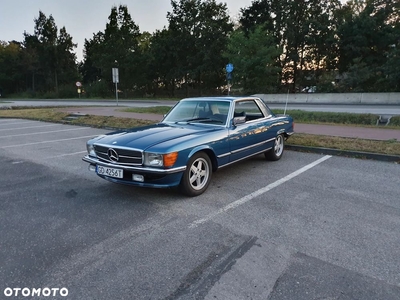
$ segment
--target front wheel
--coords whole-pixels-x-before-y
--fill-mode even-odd
[[[207,188],[211,180],[212,174],[212,166],[211,161],[209,157],[206,153],[202,152],[198,152],[191,157],[187,165],[187,168],[184,173],[181,182],[181,188],[185,194],[192,197],[197,196],[203,193]]]
[[[276,138],[275,140],[274,147],[265,153],[266,160],[267,159],[272,161],[276,161],[278,160],[282,157],[284,150],[284,138],[282,134],[279,134]]]

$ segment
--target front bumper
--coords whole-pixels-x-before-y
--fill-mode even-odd
[[[164,188],[176,186],[180,183],[183,173],[186,169],[186,166],[173,168],[169,169],[161,169],[148,167],[134,166],[128,166],[103,162],[96,158],[88,155],[86,155],[81,159],[93,166],[99,165],[105,167],[121,169],[125,172],[123,178],[115,178],[104,175],[97,174],[98,176],[111,182],[145,187]],[[133,180],[133,175],[142,175],[145,181],[137,181]]]

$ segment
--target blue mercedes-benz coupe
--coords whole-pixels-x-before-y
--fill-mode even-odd
[[[87,148],[88,154],[82,159],[90,164],[89,169],[96,172],[98,176],[112,182],[147,187],[161,188],[179,186],[184,193],[189,196],[196,196],[201,194],[207,189],[212,177],[212,173],[221,168],[252,156],[264,153],[265,157],[270,160],[278,160],[282,157],[284,150],[284,143],[294,132],[294,126],[293,119],[287,115],[276,115],[272,112],[264,101],[256,97],[200,97],[180,100],[158,124],[113,132],[93,138],[87,142]]]

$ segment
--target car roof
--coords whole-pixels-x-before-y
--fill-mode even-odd
[[[213,97],[197,97],[185,98],[180,101],[197,101],[201,100],[208,101],[227,101],[231,102],[241,99],[239,100],[250,99],[259,99],[258,97],[250,96],[239,97],[237,96],[217,96]]]

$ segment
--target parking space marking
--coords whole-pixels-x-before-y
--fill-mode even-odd
[[[238,207],[267,192],[294,178],[299,175],[316,166],[323,162],[332,157],[333,156],[327,155],[314,162],[305,166],[290,174],[264,187],[233,202],[210,214],[203,218],[197,220],[190,224],[188,228],[195,228],[200,225],[208,221],[217,216],[230,210]]]
[[[4,146],[0,147],[0,149],[11,148],[15,147],[28,146],[42,144],[50,143],[61,142],[65,141],[81,139],[88,138],[92,138],[96,136],[97,135],[91,135],[89,136],[84,136],[71,138],[54,140],[43,141],[31,143],[21,144],[12,145]]]
[[[51,158],[58,158],[68,156],[76,155],[80,154],[87,153],[87,151],[81,151],[77,152],[64,154],[61,154],[56,156],[48,157]]]
[[[62,124],[52,124],[48,125],[34,126],[26,127],[14,128],[0,129],[0,131],[8,131],[12,130],[29,129],[35,128],[48,127],[55,126],[64,125]]]
[[[39,121],[28,121],[16,122],[12,123],[13,120],[7,120],[5,123],[4,120],[0,120],[0,125],[16,125],[23,124],[32,123],[36,123]]]
[[[21,136],[25,136],[36,135],[43,134],[54,133],[61,132],[72,131],[79,130],[88,129],[88,127],[76,127],[78,128],[66,129],[53,131],[41,132],[29,133],[13,135],[0,136],[0,138],[16,137]]]

